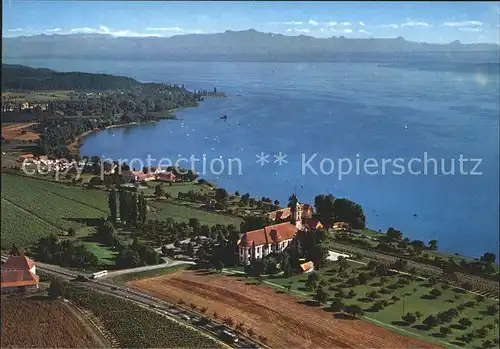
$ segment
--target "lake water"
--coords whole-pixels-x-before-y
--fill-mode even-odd
[[[221,175],[205,174],[206,179],[216,179],[219,185],[233,191],[277,199],[285,205],[289,195],[296,191],[301,201],[312,203],[316,194],[331,193],[337,197],[347,197],[363,206],[368,226],[377,230],[394,226],[411,238],[427,241],[437,239],[441,250],[475,256],[498,249],[499,219],[499,75],[469,74],[381,67],[376,64],[250,63],[198,63],[43,60],[17,60],[16,63],[67,71],[101,72],[130,76],[142,81],[182,83],[189,89],[216,89],[233,94],[231,98],[206,100],[199,107],[181,110],[176,113],[179,120],[159,122],[155,124],[101,132],[89,136],[81,149],[82,155],[101,155],[112,158],[169,158],[175,160],[180,156],[201,158],[205,153],[208,165],[220,156],[227,169]],[[461,174],[458,160],[461,154],[467,159],[483,159],[476,171],[482,175]],[[409,161],[413,158],[424,160],[424,153],[430,158],[438,159],[438,174],[434,175],[434,165],[429,161],[427,175],[416,173],[424,168],[416,159],[410,167],[414,174],[409,173]],[[351,159],[354,171],[339,178],[338,161],[343,158]],[[237,163],[233,162],[232,175],[228,174],[228,161],[231,157],[240,159],[243,173],[239,176]],[[382,160],[399,158],[405,172],[388,160],[382,175]],[[256,164],[256,154],[270,154],[270,163]],[[442,174],[440,160],[445,161],[445,172],[451,171],[451,161],[455,160],[455,175]],[[286,164],[274,163],[274,154],[287,154]],[[363,163],[369,157],[378,162],[378,167],[363,168]],[[473,161],[463,163],[462,173],[470,173],[474,167]],[[317,153],[304,174],[302,170],[302,155],[306,161]],[[356,159],[360,164],[360,171],[356,174]],[[228,115],[227,122],[219,118],[224,114]],[[201,170],[201,164],[197,163],[194,169]],[[336,168],[330,174],[332,162]]]

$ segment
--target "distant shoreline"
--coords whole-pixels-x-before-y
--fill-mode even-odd
[[[77,137],[73,142],[68,145],[68,149],[70,153],[76,154],[80,155],[80,149],[84,142],[86,137],[92,134],[97,133],[101,131],[110,129],[115,128],[124,128],[137,126],[149,124],[154,124],[162,120],[176,120],[176,115],[170,114],[183,109],[191,107],[197,107],[198,105],[194,106],[187,106],[168,110],[167,113],[172,115],[160,118],[155,118],[154,120],[138,122],[136,121],[128,123],[113,125],[108,126],[103,129],[95,130],[91,130],[83,133]]]

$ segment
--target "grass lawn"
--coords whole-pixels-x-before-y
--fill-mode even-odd
[[[88,241],[82,243],[88,248],[86,249],[90,250],[99,260],[99,264],[102,265],[114,265],[115,263],[115,257],[119,254],[116,252],[111,251],[108,246],[107,247],[97,242],[86,242]]]
[[[2,189],[2,227],[1,242],[2,246],[11,246],[13,242],[23,247],[36,242],[40,237],[66,230],[72,227],[76,230],[87,226],[90,220],[107,216],[108,209],[107,194],[103,191],[86,189],[38,179],[19,176],[7,173],[2,173],[1,183]]]
[[[164,220],[170,217],[176,221],[183,221],[188,222],[190,218],[197,218],[201,224],[206,224],[210,226],[217,224],[226,224],[224,225],[233,224],[238,229],[242,221],[240,218],[232,216],[218,214],[176,204],[169,201],[148,201],[148,205],[153,207],[157,210],[150,213],[148,218],[153,219]]]
[[[388,286],[395,283],[401,277],[398,275],[388,276],[388,282],[381,282],[381,277],[376,277],[368,282],[368,284],[351,287],[342,286],[345,281],[360,271],[366,271],[364,266],[350,262],[347,268],[348,277],[338,277],[338,271],[332,269],[334,264],[318,271],[321,280],[325,280],[327,284],[326,288],[341,288],[345,291],[353,290],[357,294],[351,298],[343,298],[342,302],[347,305],[359,305],[364,311],[364,317],[370,321],[406,335],[410,335],[450,347],[473,347],[479,345],[486,339],[493,340],[495,337],[494,330],[490,330],[485,338],[476,337],[470,344],[463,343],[457,340],[462,335],[477,330],[486,325],[493,325],[495,317],[482,314],[489,305],[498,304],[494,300],[488,299],[478,304],[474,295],[470,293],[462,293],[452,288],[442,289],[441,284],[430,286],[423,280],[411,281],[409,285],[394,290],[390,290]],[[313,292],[306,288],[307,273],[286,278],[278,276],[264,278],[264,283],[283,292],[283,288],[292,280],[291,294],[303,298],[312,299]],[[421,322],[429,315],[448,310],[469,301],[476,303],[474,307],[466,307],[451,323],[439,325],[432,329],[427,329]],[[406,313],[420,311],[424,315],[413,325],[409,326],[402,321],[401,316]],[[371,307],[376,300],[387,300],[390,305],[379,311],[374,311]],[[442,290],[442,295],[434,299],[424,299],[434,287]],[[471,327],[464,329],[458,324],[458,320],[463,317],[467,317],[472,323]],[[449,327],[453,332],[444,337],[438,332],[441,326]],[[241,274],[233,274],[236,278],[254,283],[254,279]],[[366,294],[372,291],[376,291],[380,297],[375,299],[367,299]],[[334,298],[337,290],[329,289],[330,300]],[[392,292],[385,294],[379,292],[383,288]],[[329,311],[329,302],[322,309]],[[394,295],[400,299],[390,300]]]
[[[121,284],[125,283],[129,281],[133,281],[142,279],[147,278],[151,278],[164,275],[175,272],[184,270],[189,268],[192,266],[189,264],[180,264],[174,266],[151,270],[142,272],[132,273],[115,276],[112,280]]]

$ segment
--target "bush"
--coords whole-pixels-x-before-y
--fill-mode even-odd
[[[431,295],[435,297],[439,297],[442,293],[442,291],[440,290],[441,289],[435,288],[431,290],[430,293]]]
[[[331,303],[330,307],[332,311],[337,312],[339,312],[343,310],[344,309],[344,305],[342,301],[339,299],[334,299]]]
[[[438,318],[437,317],[433,315],[429,315],[422,323],[430,328],[437,326],[440,322]]]

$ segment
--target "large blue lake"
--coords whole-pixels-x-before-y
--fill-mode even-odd
[[[380,67],[376,64],[248,63],[198,63],[43,60],[18,60],[17,63],[66,71],[102,72],[130,76],[142,81],[169,82],[183,84],[189,89],[216,89],[232,93],[232,98],[206,100],[199,107],[181,110],[176,113],[179,120],[102,132],[89,136],[81,149],[82,155],[101,155],[112,158],[171,158],[207,155],[207,163],[220,156],[227,169],[219,175],[207,173],[205,177],[232,191],[277,199],[283,204],[295,189],[301,201],[312,202],[318,193],[331,193],[337,197],[346,197],[363,205],[369,227],[378,230],[394,226],[413,239],[438,240],[440,249],[477,257],[485,251],[497,251],[499,240],[499,76],[495,75],[412,70]],[[354,167],[352,172],[339,179],[338,159],[350,158]],[[438,173],[434,175],[434,165],[429,161],[427,175],[417,172],[425,167],[413,158],[424,160],[424,154],[438,160]],[[464,158],[483,160],[475,172],[481,175],[471,175],[475,161],[464,162],[461,172],[459,158],[462,154]],[[228,174],[228,161],[231,157],[241,159],[242,175],[238,174],[237,162],[233,162],[232,175]],[[256,154],[270,154],[270,163],[256,164]],[[274,154],[287,154],[287,164],[274,163]],[[441,166],[442,158],[447,173],[451,170],[451,161],[455,161],[455,174],[444,175]],[[301,156],[306,161],[317,154],[303,175]],[[362,163],[368,158],[372,165],[365,171]],[[405,172],[392,163],[397,157]],[[382,174],[382,159],[386,159],[385,174]],[[219,118],[224,114],[228,115],[227,122]],[[360,171],[356,171],[356,159],[360,164]],[[336,168],[330,174],[332,161]],[[201,164],[197,163],[195,168],[201,171]],[[323,174],[319,163],[323,161]]]

